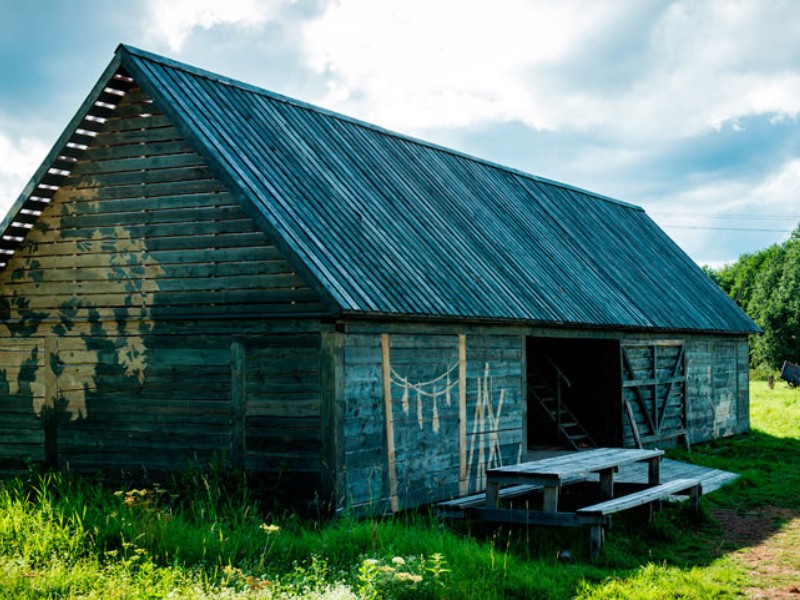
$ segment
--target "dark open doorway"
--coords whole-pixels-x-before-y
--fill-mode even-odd
[[[532,448],[546,446],[563,446],[577,448],[592,446],[620,446],[622,438],[621,421],[620,346],[619,341],[606,339],[529,337],[527,341],[528,381],[528,445]]]

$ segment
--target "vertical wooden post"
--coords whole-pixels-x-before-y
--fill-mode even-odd
[[[690,489],[690,500],[692,508],[695,512],[699,512],[700,507],[699,503],[702,492],[702,484],[698,482],[698,484]]]
[[[590,538],[589,547],[591,560],[594,561],[598,558],[603,546],[603,539],[604,535],[603,526],[600,524],[592,524],[590,527]]]
[[[463,497],[469,493],[468,469],[467,458],[467,415],[466,396],[467,392],[466,388],[467,370],[466,345],[466,334],[459,334],[459,448],[459,492]]]
[[[399,511],[398,494],[398,489],[395,460],[395,453],[394,430],[392,407],[391,376],[390,349],[390,334],[381,334],[382,369],[384,407],[384,420],[386,439],[386,446],[389,492],[390,507],[393,513]]]
[[[231,376],[231,466],[243,470],[245,466],[245,458],[246,448],[245,443],[246,385],[245,348],[242,340],[234,339],[231,344],[230,354]]]
[[[524,462],[528,460],[527,456],[528,452],[528,415],[529,407],[528,402],[527,379],[527,337],[523,335],[520,338],[521,349],[520,378],[521,385],[520,396],[522,411],[522,435],[520,456],[518,462]]]
[[[559,492],[559,485],[547,485],[543,487],[543,506],[542,510],[545,512],[557,512],[558,508]]]
[[[322,332],[321,337],[321,454],[321,486],[323,502],[329,503],[332,512],[343,506],[346,499],[345,494],[344,470],[345,466],[344,433],[345,406],[344,389],[344,334],[336,332]]]
[[[44,453],[45,463],[50,467],[55,469],[58,465],[58,399],[59,395],[57,374],[55,369],[58,359],[58,339],[52,335],[44,339],[44,389],[45,399],[43,419],[44,433]]]
[[[486,490],[485,505],[488,508],[497,508],[499,503],[499,482],[487,482]]]
[[[648,485],[653,486],[659,485],[660,481],[660,471],[661,455],[653,458],[649,459],[648,464]]]
[[[660,425],[658,419],[658,382],[659,378],[658,373],[658,362],[657,358],[658,346],[655,344],[650,345],[653,353],[652,358],[653,380],[652,412],[651,420],[654,424],[654,429],[653,433],[656,435],[660,434]]]
[[[612,499],[614,495],[614,479],[613,481],[614,468],[599,470],[600,492],[602,500]]]

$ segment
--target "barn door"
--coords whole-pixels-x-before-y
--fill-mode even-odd
[[[643,343],[625,343],[621,345],[622,381],[623,443],[625,447],[653,446],[665,441],[686,435],[686,379],[684,361],[685,349],[682,341],[660,341]]]

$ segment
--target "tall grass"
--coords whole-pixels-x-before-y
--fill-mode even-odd
[[[582,530],[497,528],[468,523],[446,524],[421,511],[391,519],[339,519],[324,523],[303,518],[266,502],[267,496],[253,491],[241,477],[192,470],[162,485],[122,489],[71,474],[35,473],[0,483],[0,598],[363,598],[620,598],[737,597],[749,578],[737,562],[718,547],[719,526],[705,513],[699,517],[680,507],[663,511],[651,526],[644,517],[631,512],[618,519],[599,563],[586,561],[586,536]],[[757,383],[753,386],[753,433],[694,448],[690,454],[679,450],[673,456],[744,473],[741,482],[703,499],[704,507],[724,506],[750,510],[768,503],[798,509],[800,445],[800,399],[795,390],[769,390]],[[561,549],[569,549],[576,560],[559,561]]]

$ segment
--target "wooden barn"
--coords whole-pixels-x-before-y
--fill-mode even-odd
[[[37,462],[84,471],[165,472],[218,461],[281,481],[305,499],[317,496],[339,508],[365,505],[394,510],[483,490],[487,468],[524,461],[530,446],[662,446],[737,434],[748,429],[748,336],[759,330],[638,207],[534,176],[401,135],[127,46],[122,47],[4,220],[0,249],[0,468],[9,472]]]

